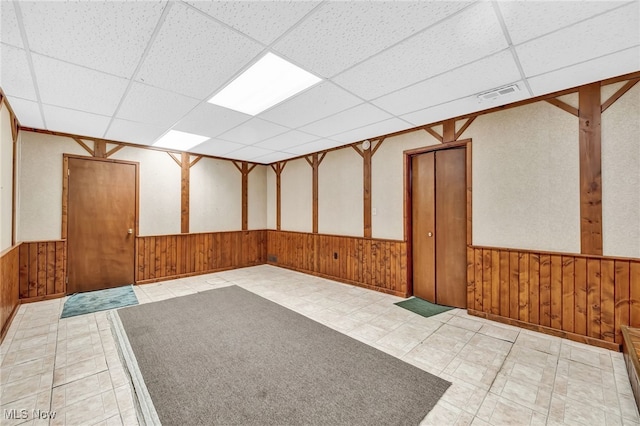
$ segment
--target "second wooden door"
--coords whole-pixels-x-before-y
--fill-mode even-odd
[[[137,173],[135,164],[74,158],[68,158],[68,279],[67,294],[115,287],[134,283],[134,254],[136,211],[136,177]]]
[[[412,204],[413,292],[415,296],[438,304],[466,308],[466,163],[465,148],[451,148],[417,155],[412,158]]]

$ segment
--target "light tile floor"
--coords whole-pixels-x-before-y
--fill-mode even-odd
[[[270,266],[265,265],[134,287],[140,303],[147,303],[235,284],[282,305],[453,383],[422,424],[447,425],[513,425],[540,424],[599,425],[640,424],[639,417],[621,354],[469,316],[464,310],[452,310],[430,318],[424,318],[394,305],[400,298]],[[1,424],[137,425],[130,386],[116,351],[106,311],[59,320],[64,298],[21,306],[0,349],[0,396]],[[7,420],[6,415],[22,416],[24,409],[27,419]],[[57,413],[53,419],[46,418],[51,411]],[[40,419],[34,417],[34,410],[39,410]]]

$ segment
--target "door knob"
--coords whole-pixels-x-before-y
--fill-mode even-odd
[[[428,235],[430,237],[434,236],[433,235],[433,233],[432,232],[428,232],[427,236]]]
[[[132,234],[133,233],[133,229],[131,228],[128,229],[128,234]]]

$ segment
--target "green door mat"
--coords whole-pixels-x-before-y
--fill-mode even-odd
[[[445,306],[434,304],[430,302],[416,297],[411,298],[394,304],[396,305],[420,315],[425,317],[429,317],[453,309],[452,307]]]

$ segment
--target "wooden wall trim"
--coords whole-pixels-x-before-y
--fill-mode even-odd
[[[320,155],[317,153],[312,154],[311,158],[307,157],[304,157],[307,162],[312,168],[312,233],[316,234],[318,233],[319,211],[319,167],[326,155],[326,151]],[[278,230],[280,229],[278,226]]]
[[[599,82],[579,87],[579,130],[580,174],[580,213],[581,235],[581,252],[585,254],[603,255],[602,231],[602,189],[601,166],[601,105],[600,100],[601,92]]]
[[[565,333],[567,338],[593,344],[597,341],[607,342],[610,347],[622,343],[621,326],[640,327],[640,259],[626,259],[556,253],[552,254],[538,251],[493,248],[469,246],[467,252],[468,309],[501,318],[505,321],[544,332],[555,330],[554,334]]]
[[[189,233],[189,214],[190,216],[189,208],[190,186],[190,155],[184,151],[181,155],[181,161],[180,165],[181,169],[181,233]]]
[[[283,170],[286,165],[287,161],[278,162],[270,165],[274,172],[276,176],[276,226],[277,230],[281,230],[281,175]]]
[[[258,164],[249,165],[247,161],[240,162],[240,166],[237,161],[233,161],[234,166],[240,171],[242,177],[242,181],[241,186],[242,187],[241,194],[242,217],[241,224],[242,230],[248,230],[248,178],[249,174]]]
[[[555,98],[550,98],[552,99],[547,99],[546,102],[559,108],[577,117],[579,117],[579,110],[576,108],[560,100]]]

